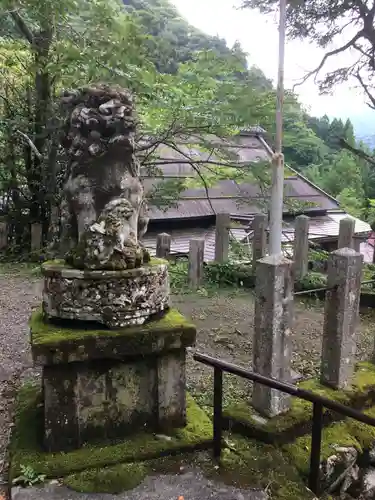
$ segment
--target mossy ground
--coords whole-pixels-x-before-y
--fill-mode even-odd
[[[225,417],[231,422],[238,422],[248,428],[249,434],[265,440],[267,442],[284,442],[291,441],[299,431],[304,434],[311,423],[312,415],[312,404],[307,401],[293,397],[291,400],[291,409],[285,414],[270,419],[265,423],[259,423],[257,418],[259,415],[245,402],[240,402],[233,404],[224,411]],[[336,390],[323,386],[316,380],[307,380],[298,385],[304,389],[338,402],[359,408],[369,407],[374,400],[375,392],[375,366],[370,363],[363,362],[358,364],[356,370],[352,385],[349,389],[341,391]],[[328,417],[331,413],[326,409],[325,413]]]
[[[296,469],[289,460],[289,455],[283,454],[281,449],[243,438],[237,435],[228,435],[226,439],[227,447],[223,451],[221,462],[218,469],[209,452],[173,456],[180,448],[208,445],[212,439],[212,422],[196,404],[192,398],[188,395],[188,425],[183,429],[176,430],[169,434],[170,440],[160,439],[152,435],[142,434],[116,443],[88,445],[79,450],[63,453],[46,453],[41,447],[42,413],[40,389],[31,385],[26,385],[20,390],[17,402],[15,426],[10,446],[10,481],[19,475],[21,465],[30,466],[36,474],[44,474],[49,478],[61,478],[64,484],[78,491],[89,492],[115,493],[136,487],[147,475],[157,472],[178,472],[179,464],[183,462],[199,466],[209,477],[216,478],[239,487],[266,488],[271,493],[274,500],[294,500],[313,498],[301,480]]]
[[[119,442],[90,444],[80,449],[69,452],[47,453],[41,447],[42,439],[43,411],[41,403],[41,392],[39,387],[27,385],[20,390],[17,400],[15,424],[10,447],[10,482],[20,474],[21,465],[30,466],[38,474],[44,474],[49,478],[63,477],[83,470],[98,468],[157,457],[175,452],[180,449],[193,449],[200,446],[208,445],[212,438],[212,423],[208,416],[201,410],[190,396],[187,397],[187,426],[183,428],[174,430],[169,433],[169,440],[159,438],[152,434],[142,433],[130,437]]]

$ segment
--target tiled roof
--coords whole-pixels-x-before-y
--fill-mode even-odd
[[[232,180],[223,180],[208,189],[208,198],[205,187],[188,188],[181,195],[177,205],[166,209],[161,209],[154,206],[149,206],[149,215],[151,220],[169,219],[181,219],[216,215],[217,212],[228,212],[233,216],[248,215],[264,211],[264,207],[268,204],[268,195],[264,196],[259,186],[255,182],[251,184],[245,183],[240,184]],[[171,179],[184,179],[193,178],[199,180],[195,169],[188,163],[185,155],[163,145],[156,150],[156,156],[167,163],[156,166],[158,172],[150,176],[145,168],[141,169],[146,193],[150,192],[161,181]],[[292,201],[309,202],[312,206],[303,210],[307,213],[313,211],[338,209],[338,203],[331,197],[302,177],[296,172],[292,170],[292,175],[285,178],[285,197]],[[233,154],[237,165],[241,166],[241,162],[270,161],[270,151],[263,138],[251,133],[245,133],[230,141],[216,138],[211,140],[227,145],[227,151]],[[214,156],[191,147],[186,142],[178,145],[181,152],[200,161],[208,159],[215,161]],[[200,164],[199,168],[203,173],[205,168],[204,164]],[[288,211],[287,205],[284,212]]]

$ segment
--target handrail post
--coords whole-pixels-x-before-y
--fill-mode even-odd
[[[222,414],[223,392],[223,373],[221,368],[214,367],[214,406],[213,429],[213,450],[215,459],[220,459],[222,447],[222,429],[223,425]]]
[[[321,445],[322,436],[323,418],[323,405],[317,402],[313,404],[313,413],[312,432],[311,445],[310,462],[309,483],[308,481],[309,488],[314,494],[319,495],[320,485],[320,467]]]

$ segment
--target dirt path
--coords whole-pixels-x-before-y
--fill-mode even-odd
[[[32,369],[32,365],[28,342],[28,322],[31,310],[40,303],[41,289],[41,281],[23,276],[9,274],[0,276],[0,485],[4,483],[6,478],[6,450],[11,429],[11,419],[12,405],[16,389],[23,377],[30,377],[37,376],[37,371]]]
[[[38,376],[38,372],[32,368],[28,342],[28,321],[31,310],[40,303],[41,291],[41,284],[40,280],[18,275],[0,275],[0,472],[0,481],[6,481],[5,453],[11,428],[11,416],[12,404],[16,389],[21,379]],[[250,368],[251,360],[253,321],[253,296],[251,292],[242,292],[236,293],[222,292],[214,297],[204,297],[188,295],[174,297],[174,305],[194,320],[198,328],[197,345],[198,350]],[[296,304],[296,317],[293,335],[293,368],[305,376],[312,376],[319,368],[323,314],[322,304]],[[203,406],[210,406],[212,395],[212,371],[193,361],[190,354],[187,370],[188,388]],[[363,359],[371,355],[373,347],[373,328],[370,321],[375,317],[363,316],[359,336],[358,347],[358,358]],[[225,383],[226,393],[226,402],[249,395],[249,387],[234,377],[228,376]]]

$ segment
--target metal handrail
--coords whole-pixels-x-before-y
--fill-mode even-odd
[[[313,411],[310,460],[310,467],[308,485],[311,491],[316,494],[319,494],[320,486],[320,465],[321,447],[323,423],[323,409],[326,408],[345,416],[375,427],[375,419],[359,411],[325,397],[300,388],[294,385],[279,381],[273,378],[267,377],[235,365],[210,356],[202,353],[195,353],[193,356],[194,360],[214,368],[214,405],[213,428],[213,450],[215,458],[220,458],[222,447],[223,419],[222,411],[223,401],[223,371],[266,386],[313,403]]]

